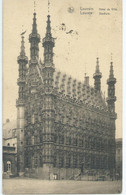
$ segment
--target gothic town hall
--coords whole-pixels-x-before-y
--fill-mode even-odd
[[[53,47],[55,47],[55,40],[52,36],[51,31],[51,24],[50,15],[47,16],[47,21],[46,34],[42,41],[42,45],[44,49],[44,63],[41,62],[39,56],[39,50],[40,36],[37,30],[36,13],[33,13],[33,20],[32,31],[29,36],[30,48],[30,57],[29,61],[25,52],[24,37],[22,34],[21,49],[20,54],[17,59],[19,67],[19,77],[17,81],[18,87],[18,98],[16,102],[17,112],[17,166],[19,175],[25,175],[26,177],[30,177],[46,179],[74,179],[82,176],[85,180],[91,175],[93,179],[103,175],[107,177],[113,177],[115,170],[115,119],[116,121],[115,104],[116,99],[115,92],[115,87],[116,79],[113,72],[113,62],[110,62],[110,73],[107,80],[108,90],[108,96],[106,100],[103,96],[101,90],[101,80],[102,74],[99,67],[99,57],[96,61],[96,70],[93,76],[94,82],[94,87],[89,86],[89,77],[85,76],[85,82],[79,82],[71,77],[56,70],[55,64],[53,62]]]

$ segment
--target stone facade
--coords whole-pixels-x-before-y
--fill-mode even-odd
[[[53,62],[53,47],[56,45],[51,33],[50,16],[47,17],[47,25],[45,38],[43,39],[42,44],[44,48],[44,64],[39,59],[39,48],[40,36],[37,31],[36,16],[34,12],[32,33],[29,35],[30,49],[30,61],[25,54],[24,42],[24,38],[22,35],[21,51],[18,58],[19,70],[18,87],[19,85],[19,96],[17,102],[17,135],[18,141],[17,145],[18,155],[18,171],[19,175],[24,174],[29,177],[37,177],[45,179],[68,179],[77,178],[83,175],[95,176],[104,175],[113,177],[115,169],[115,122],[116,118],[115,107],[115,87],[116,80],[113,74],[113,63],[110,64],[110,75],[107,81],[108,87],[108,93],[107,104],[101,92],[101,79],[102,75],[99,69],[99,58],[97,58],[96,65],[96,71],[94,75],[94,88],[89,86],[88,77],[85,77],[85,82],[79,82],[67,75],[57,71]]]

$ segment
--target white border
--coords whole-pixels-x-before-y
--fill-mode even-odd
[[[126,117],[126,89],[125,85],[126,81],[126,0],[122,0],[123,12],[123,189],[122,194],[126,195],[126,164],[125,166],[126,158],[126,129],[126,123],[125,125]],[[4,1],[0,0],[0,34],[0,163],[1,161],[0,166],[0,194],[2,194],[2,10],[3,12],[2,8],[3,2]]]
[[[125,85],[126,81],[126,0],[123,0],[123,5],[122,3],[123,9],[123,27],[122,25],[123,31],[123,179],[122,194],[126,194],[126,168],[125,164],[126,160],[126,154],[125,156],[126,152],[126,130],[125,132],[126,126],[125,122],[126,120],[126,89]]]
[[[0,0],[0,30],[1,28],[0,33],[0,174],[1,172],[0,177],[0,194],[2,194],[2,10],[3,12],[2,7],[2,0]]]

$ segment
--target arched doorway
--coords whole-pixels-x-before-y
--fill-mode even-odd
[[[11,173],[11,162],[9,161],[7,161],[7,172],[10,173]]]

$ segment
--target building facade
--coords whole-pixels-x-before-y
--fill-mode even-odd
[[[22,36],[21,51],[17,61],[19,65],[19,77],[17,82],[19,87],[18,95],[18,99],[16,103],[17,109],[17,166],[19,175],[24,175],[30,177],[37,177],[45,179],[67,179],[76,178],[81,175],[85,176],[90,175],[97,177],[100,175],[104,175],[113,177],[115,170],[115,122],[116,118],[115,107],[115,103],[116,99],[115,94],[115,87],[116,79],[114,78],[113,67],[113,62],[110,63],[110,74],[107,81],[108,87],[108,93],[107,104],[101,92],[101,79],[102,75],[99,69],[99,58],[97,58],[96,65],[96,71],[93,76],[94,80],[94,87],[89,86],[89,78],[85,76],[85,82],[79,82],[67,75],[57,71],[53,61],[53,48],[55,45],[55,40],[52,36],[51,31],[51,26],[50,15],[47,16],[47,21],[46,34],[42,41],[42,45],[44,48],[44,64],[39,59],[39,50],[40,36],[37,31],[36,13],[33,13],[33,20],[32,31],[29,36],[30,48],[30,58],[29,61],[25,53],[24,40],[24,36]]]

